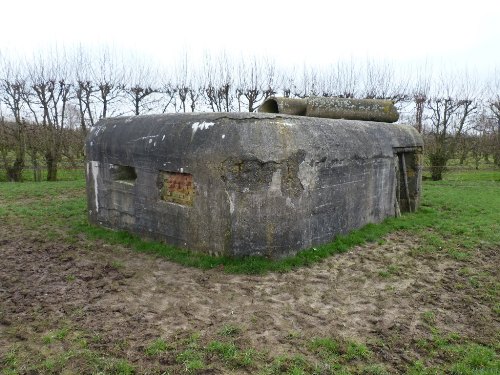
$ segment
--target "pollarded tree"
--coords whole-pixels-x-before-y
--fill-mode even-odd
[[[159,85],[156,81],[157,72],[150,66],[145,64],[141,61],[130,61],[130,65],[127,65],[124,81],[121,87],[122,91],[123,91],[126,103],[132,106],[132,111],[134,115],[139,115],[150,111],[154,109],[159,99],[155,94],[160,93]]]
[[[74,88],[75,92],[75,96],[78,102],[80,125],[81,128],[84,133],[87,133],[88,128],[93,126],[95,123],[94,115],[93,115],[91,106],[93,101],[93,96],[98,91],[94,84],[91,80],[85,79],[78,77]]]
[[[57,180],[58,163],[60,162],[63,137],[63,132],[67,115],[67,106],[71,98],[72,88],[72,82],[67,70],[69,65],[63,56],[51,56],[49,62],[40,57],[28,66],[28,78],[25,91],[22,94],[22,98],[31,113],[31,120],[43,130],[44,156],[48,172],[47,177],[48,182]]]
[[[180,102],[180,110],[185,113],[187,106],[187,102],[189,95],[191,89],[189,79],[189,74],[188,59],[187,55],[184,55],[183,59],[177,67],[175,77],[175,91]]]
[[[170,105],[175,109],[176,105],[175,101],[177,92],[177,88],[166,75],[163,75],[161,79],[160,90],[160,97],[159,106],[161,113],[167,113],[169,110]]]
[[[337,92],[336,96],[343,98],[354,98],[358,97],[358,93],[360,90],[360,84],[359,80],[360,74],[359,69],[355,61],[351,59],[350,61],[338,61],[336,67],[336,71],[337,77],[336,81],[337,87]]]
[[[299,78],[296,82],[293,93],[295,97],[301,98],[305,98],[311,96],[318,96],[320,91],[318,77],[318,73],[315,69],[308,66],[305,63],[302,67],[302,71],[298,78]]]
[[[488,88],[488,105],[491,112],[492,116],[496,123],[491,123],[491,129],[493,149],[493,157],[495,165],[500,166],[500,68],[497,68],[493,73],[493,77],[489,80],[490,84]]]
[[[99,104],[99,108],[97,114],[98,119],[121,114],[120,103],[123,97],[124,73],[123,61],[120,62],[115,53],[106,48],[100,51],[96,60],[96,65],[92,67],[92,80],[98,89],[94,94]]]
[[[372,60],[367,60],[365,66],[365,72],[363,76],[364,80],[363,85],[363,97],[369,99],[386,99],[391,100],[396,103],[406,100],[408,95],[409,80],[405,78],[408,74],[399,74],[391,64],[387,63],[376,62]]]
[[[233,85],[233,66],[230,59],[226,53],[222,53],[218,58],[217,69],[218,82],[217,93],[217,97],[219,104],[220,108],[225,112],[229,112],[233,110],[233,91],[232,93]]]
[[[497,142],[498,123],[496,118],[492,116],[488,108],[488,102],[487,105],[482,107],[480,112],[475,116],[473,128],[474,142],[471,142],[469,147],[476,163],[476,169],[481,158],[487,163],[489,163],[489,156],[492,155],[494,159],[494,162],[497,166],[495,156],[499,153],[498,149],[500,146]]]
[[[432,140],[427,149],[427,155],[429,159],[432,180],[441,180],[449,160],[454,157],[456,148],[461,136],[471,126],[472,120],[472,115],[477,111],[479,103],[479,94],[478,89],[469,79],[468,75],[463,75],[459,77],[441,77],[440,85],[436,93],[427,102],[427,108],[430,112],[430,120],[431,124],[429,134]]]
[[[203,77],[204,83],[202,91],[207,105],[214,112],[229,112],[233,110],[234,99],[233,92],[233,66],[227,54],[223,53],[215,59],[210,55],[206,53],[203,64]]]
[[[414,102],[415,117],[415,121],[414,125],[418,132],[422,134],[424,130],[424,116],[427,102],[429,97],[430,91],[430,84],[432,75],[430,69],[425,69],[427,70],[417,72],[414,78],[413,87],[409,90],[410,94],[410,100]]]
[[[238,99],[238,105],[241,109],[241,104],[245,104],[248,108],[248,112],[254,112],[261,101],[265,100],[276,93],[276,79],[275,66],[273,62],[266,60],[257,60],[255,57],[249,62],[242,59],[239,64],[238,69],[238,80],[236,84],[236,95]]]
[[[294,80],[295,74],[294,70],[281,70],[278,75],[278,80],[277,87],[276,91],[278,91],[278,87],[280,88],[282,93],[284,97],[288,98],[292,95],[292,91],[295,84]]]
[[[0,114],[2,125],[2,139],[3,137],[2,158],[3,164],[6,171],[8,180],[16,182],[22,180],[22,172],[25,167],[26,145],[26,124],[22,117],[24,103],[22,99],[22,94],[25,89],[26,82],[22,76],[18,64],[17,67],[9,61],[4,58],[1,62],[0,71],[0,102],[5,106],[8,111],[8,116],[14,120],[7,124],[3,115],[4,114]],[[14,154],[13,162],[9,159],[7,149]]]
[[[221,112],[221,107],[218,99],[217,92],[217,74],[216,67],[210,54],[205,54],[203,64],[203,76],[204,82],[203,89],[203,95],[207,104],[213,112]]]
[[[95,111],[95,107],[97,100],[95,97],[99,90],[92,76],[92,58],[80,47],[76,52],[75,58],[73,62],[75,70],[75,74],[74,95],[78,104],[80,127],[82,131],[86,134],[89,127],[92,127],[98,119]]]

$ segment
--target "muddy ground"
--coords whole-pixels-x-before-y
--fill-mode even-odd
[[[184,370],[175,360],[166,356],[151,356],[144,353],[148,344],[159,338],[171,342],[197,331],[206,342],[218,335],[222,326],[238,327],[240,344],[262,353],[263,363],[282,354],[305,353],[308,340],[314,337],[333,337],[367,344],[373,354],[372,360],[383,365],[389,373],[402,373],[416,360],[440,362],[440,357],[429,358],[418,343],[432,336],[431,326],[443,334],[455,332],[465,339],[490,345],[498,340],[500,323],[484,293],[478,293],[470,279],[473,274],[487,273],[498,280],[499,250],[491,247],[479,250],[465,263],[439,252],[425,252],[418,235],[401,232],[393,233],[380,242],[357,247],[348,252],[336,255],[316,265],[287,273],[258,276],[225,274],[221,268],[207,271],[181,266],[154,255],[137,253],[127,248],[89,240],[83,234],[73,242],[46,239],[39,231],[24,229],[13,223],[1,223],[0,228],[0,353],[4,357],[16,347],[28,363],[58,348],[47,348],[47,335],[66,326],[70,332],[82,332],[92,350],[123,358],[139,373],[169,371],[176,373]],[[207,373],[253,373],[257,368],[235,368],[213,365]],[[78,362],[70,365],[68,372],[77,372]]]

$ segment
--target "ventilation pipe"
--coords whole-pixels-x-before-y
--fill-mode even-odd
[[[391,123],[396,122],[399,118],[399,114],[392,101],[388,100],[370,99],[353,99],[326,97],[311,97],[304,99],[276,97],[269,97],[259,108],[259,112],[268,113],[275,113],[313,117],[354,120],[385,122]]]

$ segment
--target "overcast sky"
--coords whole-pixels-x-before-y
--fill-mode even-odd
[[[187,0],[163,1],[141,0],[128,1],[100,0],[3,0],[0,4],[1,21],[0,50],[5,54],[29,55],[36,51],[53,46],[72,46],[80,43],[86,47],[107,45],[126,52],[169,63],[186,53],[193,56],[199,55],[205,51],[217,52],[224,50],[232,54],[268,56],[280,64],[299,65],[305,63],[324,65],[343,59],[373,59],[413,65],[430,64],[441,67],[458,68],[466,67],[472,71],[484,72],[500,66],[500,0],[355,0],[305,1],[253,0],[237,1],[214,0],[200,1]]]

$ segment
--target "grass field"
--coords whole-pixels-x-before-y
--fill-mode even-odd
[[[500,171],[451,172],[440,182],[425,181],[420,212],[365,227],[324,246],[304,251],[295,257],[280,261],[253,258],[237,260],[193,254],[159,243],[143,241],[132,235],[89,226],[86,221],[85,183],[81,176],[70,174],[66,181],[16,184],[0,183],[0,302],[0,365],[3,374],[34,373],[151,373],[372,374],[398,373],[419,374],[500,374],[500,278]],[[225,311],[234,304],[234,311],[244,304],[247,310],[240,315]],[[351,274],[341,272],[351,267]]]

